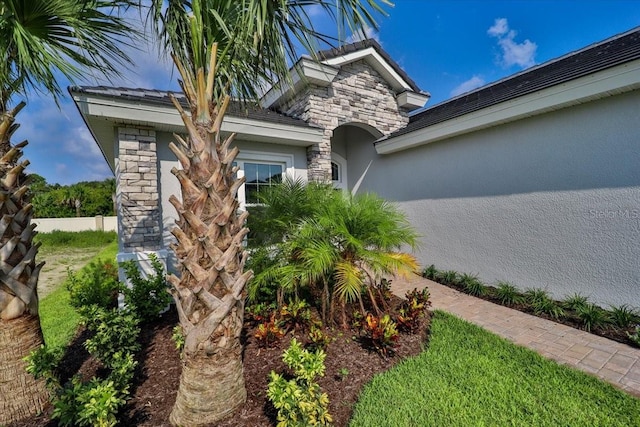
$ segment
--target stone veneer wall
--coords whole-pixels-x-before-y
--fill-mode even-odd
[[[358,123],[370,126],[386,135],[406,126],[409,120],[407,111],[398,107],[395,93],[377,71],[370,67],[363,59],[343,66],[331,84],[327,88],[311,84],[280,108],[285,114],[300,118],[325,129],[322,142],[309,147],[307,151],[309,180],[324,181],[330,180],[331,162],[331,138],[335,128],[348,123]]]
[[[138,128],[118,128],[118,163],[116,171],[116,189],[117,205],[120,209],[117,213],[122,252],[154,251],[162,248],[161,213],[159,198],[156,135],[154,130]]]

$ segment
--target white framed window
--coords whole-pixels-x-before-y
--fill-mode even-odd
[[[335,188],[344,190],[348,190],[347,173],[347,163],[345,158],[334,152],[331,152],[331,176],[332,182]]]
[[[245,177],[245,182],[238,191],[238,200],[240,205],[240,209],[244,210],[247,206],[256,205],[258,194],[262,191],[271,186],[281,182],[285,176],[294,176],[293,159],[292,155],[274,153],[270,153],[246,151],[241,151],[233,165],[239,166],[238,177]]]

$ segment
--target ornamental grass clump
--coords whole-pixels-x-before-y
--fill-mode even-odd
[[[522,303],[525,301],[525,297],[519,293],[518,289],[515,286],[508,282],[501,281],[497,283],[497,287],[495,290],[495,295],[501,303],[501,304],[509,306]]]
[[[617,326],[621,328],[629,328],[631,325],[640,320],[640,313],[636,309],[632,308],[626,304],[618,306],[612,306],[609,311],[609,316],[612,323]]]
[[[600,328],[605,326],[609,321],[609,317],[607,312],[599,307],[593,304],[586,304],[586,305],[578,309],[576,313],[578,317],[581,321],[584,327],[587,332],[591,332],[592,328]]]
[[[574,294],[568,297],[561,302],[562,306],[566,308],[574,311],[578,311],[589,305],[589,301],[587,297],[578,293],[574,293]]]
[[[527,302],[531,307],[535,315],[545,314],[555,319],[562,317],[565,313],[561,306],[554,300],[550,296],[548,292],[542,289],[536,288],[532,289],[528,289],[525,293],[525,297]]]
[[[488,288],[480,281],[476,275],[471,275],[465,273],[459,277],[459,283],[464,288],[465,292],[473,296],[485,296],[488,292]]]

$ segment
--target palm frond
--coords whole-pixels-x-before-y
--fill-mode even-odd
[[[363,289],[363,285],[362,273],[359,268],[350,262],[341,261],[336,263],[334,276],[335,280],[335,288],[338,296],[341,300],[349,302],[356,301]]]
[[[216,89],[216,94],[222,93],[228,86],[231,93],[242,99],[255,100],[262,93],[256,82],[263,82],[264,86],[276,84],[279,79],[287,78],[290,65],[300,54],[299,47],[315,58],[318,50],[319,42],[334,45],[346,38],[345,27],[354,33],[369,28],[378,29],[374,14],[386,14],[383,5],[393,5],[387,0],[168,0],[152,0],[147,18],[148,22],[162,41],[163,48],[169,47],[191,71],[194,77],[197,69],[208,63],[208,48],[214,41],[219,44],[220,56],[218,74],[221,78]],[[334,37],[318,32],[308,11],[313,6],[320,7],[338,26],[338,36]],[[200,30],[195,44],[185,42],[191,40],[190,16],[199,15],[197,19]]]
[[[139,33],[119,14],[134,4],[134,0],[1,0],[0,5],[0,41],[0,63],[0,86],[4,96],[0,101],[6,106],[10,96],[17,92],[24,94],[30,89],[50,93],[57,102],[62,90],[54,73],[59,72],[74,83],[88,73],[95,72],[108,78],[120,75],[131,61],[121,47],[133,44]]]

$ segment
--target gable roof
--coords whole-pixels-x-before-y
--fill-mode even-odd
[[[321,61],[325,63],[331,60],[339,57],[343,57],[351,53],[365,50],[368,48],[373,48],[396,73],[408,84],[412,91],[419,93],[423,92],[418,86],[398,64],[380,45],[376,40],[370,38],[336,48],[319,51],[317,54]]]
[[[640,26],[629,31],[558,58],[528,69],[509,77],[443,102],[412,116],[408,125],[383,139],[390,139],[423,129],[458,117],[555,86],[639,59],[640,59]]]
[[[134,88],[99,86],[73,86],[68,89],[73,93],[77,93],[101,96],[111,98],[143,103],[149,105],[174,106],[169,97],[169,91]],[[238,101],[232,101],[228,109],[227,114],[234,117],[244,118],[279,124],[302,127],[314,127],[303,120],[284,115],[272,109],[258,107],[248,103],[242,103]],[[171,92],[184,107],[188,107],[185,95],[179,92]]]
[[[290,79],[281,81],[266,89],[261,99],[261,104],[267,107],[278,107],[292,98],[304,87],[310,83],[324,88],[332,83],[342,66],[361,60],[366,61],[368,65],[380,75],[395,93],[400,106],[410,111],[424,106],[431,95],[427,92],[421,91],[418,86],[408,75],[382,48],[374,39],[366,39],[340,47],[317,52],[317,60],[313,60],[308,56],[303,56],[290,68]]]

